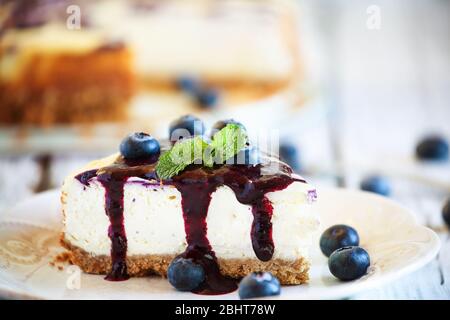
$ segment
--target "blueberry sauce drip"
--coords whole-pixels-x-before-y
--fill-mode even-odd
[[[108,229],[108,236],[111,241],[111,259],[112,265],[110,273],[104,278],[111,281],[118,281],[127,280],[129,277],[127,270],[126,258],[127,254],[127,240],[125,232],[123,211],[124,201],[124,185],[127,177],[123,175],[117,175],[105,173],[98,176],[97,178],[105,188],[107,196],[105,198],[105,209],[110,221],[110,225]]]
[[[81,173],[76,176],[75,178],[81,183],[86,186],[89,185],[89,180],[97,176],[97,169],[92,169],[94,170],[89,170]]]
[[[205,180],[194,181],[193,179],[190,183],[186,183],[179,181],[173,183],[180,192],[182,196],[182,202],[183,216],[185,224],[186,240],[188,245],[185,251],[181,256],[184,258],[189,258],[202,266],[205,271],[207,280],[198,288],[193,292],[201,294],[223,294],[237,290],[236,282],[221,275],[218,265],[217,260],[207,237],[207,228],[206,219],[212,193],[215,189],[214,185]]]
[[[251,237],[253,249],[259,260],[264,261],[268,261],[272,258],[274,250],[274,245],[272,237],[272,226],[271,219],[273,211],[273,208],[269,200],[265,196],[263,198],[257,201],[252,207],[252,211],[254,219],[252,224],[251,233]]]
[[[187,245],[185,252],[180,256],[192,259],[204,268],[206,275],[206,281],[193,292],[201,294],[224,294],[238,289],[235,281],[225,277],[220,273],[219,264],[207,236],[207,226],[206,219],[212,194],[219,186],[227,186],[231,188],[239,202],[252,207],[253,221],[250,234],[253,248],[256,255],[261,261],[268,261],[272,258],[275,248],[272,237],[272,224],[271,220],[273,212],[272,204],[265,195],[270,192],[284,189],[295,181],[306,182],[291,176],[292,170],[285,164],[279,162],[279,169],[274,173],[267,175],[262,174],[265,165],[248,166],[244,165],[225,165],[207,168],[196,165],[191,165],[178,175],[170,179],[164,180],[159,180],[155,171],[156,159],[149,159],[136,163],[127,162],[119,157],[114,164],[101,169],[87,171],[75,177],[85,185],[89,184],[89,180],[95,177],[100,181],[106,190],[105,202],[106,212],[110,220],[109,236],[112,244],[111,249],[112,269],[106,280],[123,280],[128,278],[126,271],[126,239],[123,215],[123,191],[126,180],[130,177],[138,177],[146,180],[143,185],[174,185],[181,194]]]
[[[87,185],[89,184],[89,180],[96,177],[105,189],[105,214],[109,217],[110,225],[108,229],[108,236],[111,241],[111,269],[109,273],[105,278],[106,280],[117,281],[127,280],[129,277],[127,270],[126,258],[127,254],[127,240],[125,232],[123,210],[124,190],[124,186],[128,176],[118,171],[114,173],[106,172],[98,174],[98,170],[90,170],[77,175],[76,177],[82,184]]]
[[[123,281],[129,278],[126,261],[127,253],[127,239],[125,231],[123,210],[124,208],[124,185],[128,178],[132,176],[141,176],[146,170],[148,166],[143,163],[135,167],[130,167],[124,163],[100,169],[90,170],[79,174],[75,177],[83,184],[88,185],[91,178],[96,177],[105,189],[105,214],[109,217],[110,225],[108,229],[108,236],[111,241],[111,260],[112,264],[110,272],[105,279],[112,281]],[[154,159],[148,159],[153,161],[157,161]]]

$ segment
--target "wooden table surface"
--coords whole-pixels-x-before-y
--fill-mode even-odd
[[[450,194],[450,163],[424,164],[414,160],[414,148],[419,138],[429,133],[438,133],[450,140],[450,1],[436,0],[401,0],[391,1],[339,0],[335,1],[318,0],[314,1],[301,1],[302,6],[304,43],[315,49],[306,51],[309,72],[318,77],[328,112],[321,120],[304,118],[293,119],[295,130],[281,131],[283,138],[291,140],[299,146],[304,174],[316,186],[335,185],[357,189],[362,177],[372,173],[382,174],[390,178],[393,189],[393,198],[417,213],[417,220],[438,232],[442,241],[442,248],[438,257],[422,269],[389,285],[352,297],[356,299],[450,299],[450,235],[441,218],[441,210],[445,200]],[[59,186],[65,174],[86,161],[100,155],[78,156],[74,153],[41,158],[34,155],[12,156],[5,154],[0,157],[0,211],[39,190]],[[367,28],[368,8],[374,4],[381,17],[379,29]]]
[[[450,140],[450,2],[437,0],[355,1],[342,0],[338,1],[321,0],[314,2],[304,1],[309,28],[315,32],[314,38],[319,39],[320,51],[324,56],[317,59],[323,62],[320,67],[330,111],[327,124],[320,128],[315,128],[313,133],[305,131],[299,144],[308,164],[314,174],[310,179],[320,185],[323,180],[317,178],[317,173],[327,178],[326,182],[350,188],[357,188],[362,177],[374,173],[386,175],[391,181],[393,189],[392,197],[416,213],[418,221],[435,230],[440,235],[442,246],[439,256],[424,268],[387,286],[358,295],[355,299],[450,299],[450,235],[440,215],[445,199],[450,196],[450,163],[436,164],[423,164],[414,160],[414,150],[418,140],[426,134],[438,133]],[[374,7],[380,14],[380,29],[368,29],[367,22]],[[327,146],[329,150],[324,158],[321,148],[312,148],[313,143]],[[308,156],[308,148],[316,151]]]

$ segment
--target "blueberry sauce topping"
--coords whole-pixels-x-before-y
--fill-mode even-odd
[[[127,251],[127,240],[125,232],[123,211],[124,201],[124,184],[126,180],[126,176],[122,175],[117,175],[106,173],[98,176],[98,179],[105,188],[108,194],[105,200],[105,209],[110,221],[110,225],[108,231],[108,236],[111,241],[111,255],[112,267],[110,273],[106,276],[106,280],[117,281],[127,280],[129,277],[127,271],[126,259]]]
[[[250,235],[255,255],[262,261],[268,261],[272,258],[275,246],[272,237],[272,219],[273,208],[266,195],[270,192],[284,189],[295,181],[306,182],[291,176],[292,170],[286,165],[280,162],[278,171],[269,175],[262,173],[266,164],[250,165],[225,165],[208,168],[197,165],[191,165],[178,175],[166,180],[160,180],[155,171],[156,159],[143,160],[139,163],[129,163],[119,156],[113,165],[84,172],[75,177],[83,184],[87,186],[92,178],[97,177],[105,189],[105,208],[110,220],[110,227],[108,233],[112,244],[111,249],[112,269],[105,279],[115,281],[127,279],[126,253],[127,245],[123,215],[123,192],[125,183],[129,177],[137,177],[147,180],[142,184],[151,186],[160,185],[173,185],[181,194],[183,215],[185,227],[187,246],[186,251],[179,256],[189,259],[202,266],[205,271],[206,279],[194,292],[200,294],[224,294],[238,289],[235,281],[225,277],[221,274],[215,253],[207,237],[207,227],[206,220],[212,193],[220,186],[227,186],[231,188],[240,203],[248,205],[252,207],[253,221]]]

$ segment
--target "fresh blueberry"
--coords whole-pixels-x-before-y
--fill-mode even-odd
[[[295,145],[292,144],[288,142],[283,142],[285,143],[280,144],[280,148],[279,152],[280,160],[285,162],[295,171],[299,171],[300,169],[300,164],[298,151]]]
[[[218,121],[213,125],[212,129],[213,133],[219,131],[225,127],[229,124],[233,124],[237,125],[243,129],[246,130],[245,126],[241,123],[233,119],[225,119],[227,120],[222,120]]]
[[[170,124],[169,131],[169,137],[171,141],[176,141],[182,138],[186,138],[197,135],[203,135],[205,131],[205,127],[202,121],[198,118],[192,115],[185,115],[175,120]]]
[[[320,239],[320,248],[323,254],[328,257],[336,250],[343,247],[354,246],[359,246],[359,235],[355,229],[347,225],[339,224],[341,225],[335,225],[330,227],[324,231]]]
[[[447,199],[446,203],[443,208],[442,212],[443,216],[443,218],[448,227],[450,227],[450,198],[448,199]]]
[[[171,285],[178,290],[183,291],[190,291],[198,288],[201,283],[205,280],[205,272],[202,266],[196,263],[191,259],[186,259],[182,257],[178,257],[173,260],[169,266],[168,271],[168,279]]]
[[[238,153],[233,159],[234,159],[234,163],[232,164],[252,165],[256,165],[260,163],[261,163],[260,154],[258,148],[251,146],[247,146]]]
[[[435,136],[428,136],[423,139],[416,147],[416,154],[419,159],[424,160],[447,160],[449,157],[449,145],[447,141],[443,137]]]
[[[120,151],[123,157],[127,159],[139,159],[146,158],[158,155],[160,152],[160,145],[158,141],[154,138],[146,133],[140,132],[136,132],[125,137],[122,141],[120,145]]]
[[[216,89],[210,88],[204,88],[197,90],[196,97],[197,102],[201,107],[210,108],[216,106],[218,102],[220,97],[219,93]]]
[[[269,272],[253,272],[242,279],[241,283],[240,281],[238,292],[241,299],[245,299],[261,297],[279,295],[281,290],[280,283],[278,279]]]
[[[367,270],[370,265],[370,258],[368,253],[363,248],[355,246],[350,247],[345,247],[338,249],[332,253],[328,260],[328,264],[330,272],[337,278],[341,280],[346,281],[357,279],[366,274]]]
[[[192,94],[196,94],[197,91],[200,86],[199,82],[196,78],[188,76],[181,76],[176,80],[176,84],[179,89],[185,92]]]
[[[391,191],[390,185],[389,181],[385,178],[380,176],[369,176],[361,181],[360,188],[363,190],[376,193],[381,195],[388,196],[390,195]]]

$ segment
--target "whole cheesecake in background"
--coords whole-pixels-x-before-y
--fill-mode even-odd
[[[3,2],[0,9],[0,124],[23,124],[44,125],[119,121],[124,122],[133,117],[133,98],[149,91],[159,94],[178,95],[180,91],[176,84],[180,77],[192,77],[201,81],[202,86],[218,88],[222,96],[220,108],[237,103],[254,101],[284,88],[301,75],[298,51],[294,8],[287,2],[239,0],[212,1],[178,0],[109,0],[105,1],[67,0],[19,0]],[[67,27],[68,14],[66,10],[69,5],[78,5],[81,13],[81,28],[72,30]],[[205,104],[209,107],[211,99],[203,102],[208,95],[201,92],[185,106],[198,108]]]
[[[291,168],[274,157],[264,156],[256,163],[203,165],[194,163],[169,178],[161,178],[158,169],[169,151],[177,146],[178,142],[173,146],[169,143],[161,144],[161,154],[141,159],[127,159],[118,154],[92,162],[66,178],[62,188],[61,200],[64,218],[63,244],[70,252],[72,262],[88,273],[107,274],[108,280],[124,280],[131,276],[143,276],[151,274],[166,276],[171,261],[178,256],[195,261],[203,267],[207,276],[205,282],[197,293],[225,293],[235,290],[235,284],[230,278],[238,279],[254,271],[268,271],[278,278],[282,284],[300,284],[308,281],[309,259],[308,253],[314,234],[318,227],[318,220],[312,204],[316,198],[316,190],[292,172]],[[238,125],[230,124],[219,132],[232,126],[236,129]]]
[[[43,126],[52,125],[56,123],[88,123],[100,121],[120,121],[127,117],[126,106],[135,89],[135,78],[132,66],[132,56],[130,50],[123,43],[113,42],[105,31],[82,24],[80,30],[70,30],[66,25],[68,1],[28,1],[20,0],[7,3],[0,8],[3,14],[0,42],[0,94],[2,98],[0,104],[0,123],[9,124],[29,124]],[[69,4],[78,4],[83,8],[83,1],[74,1]],[[86,22],[88,18],[83,15],[81,22]]]
[[[161,1],[157,0],[135,0],[133,1],[105,1],[92,8],[90,13],[93,21],[109,30],[116,37],[123,37],[135,52],[135,68],[141,79],[150,86],[173,85],[179,76],[186,75],[193,75],[210,84],[228,87],[241,87],[263,86],[267,88],[278,88],[285,85],[299,73],[299,64],[296,23],[296,6],[289,1],[215,0],[210,1],[182,0]],[[117,21],[126,21],[126,26],[117,23]]]

